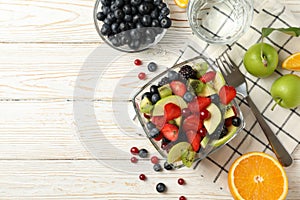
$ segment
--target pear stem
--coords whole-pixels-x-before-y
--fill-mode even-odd
[[[279,99],[279,101],[275,101],[275,103],[272,107],[271,110],[274,111],[275,107],[282,102],[282,99]]]

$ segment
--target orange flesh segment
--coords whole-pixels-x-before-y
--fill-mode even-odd
[[[300,71],[300,52],[296,53],[286,58],[282,64],[282,68],[295,71]]]

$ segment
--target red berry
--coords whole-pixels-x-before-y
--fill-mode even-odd
[[[144,80],[146,78],[146,74],[144,72],[140,72],[138,75],[138,77],[140,80]]]
[[[178,138],[179,129],[176,125],[170,124],[166,123],[168,124],[165,124],[161,130],[162,133],[165,138],[171,141],[176,141]]]
[[[178,184],[181,185],[185,184],[185,182],[183,178],[179,178],[178,180]]]
[[[204,109],[200,111],[199,116],[200,114],[200,119],[203,120],[209,119],[211,115],[210,116],[210,112],[206,109]]]
[[[134,64],[138,66],[142,64],[142,61],[139,59],[135,59],[134,62]]]
[[[172,90],[173,94],[183,97],[187,90],[186,86],[183,82],[177,81],[172,81],[170,84],[170,86]]]
[[[191,111],[187,108],[184,108],[182,111],[182,116],[186,118],[187,117],[190,115],[191,115]]]
[[[164,106],[164,114],[166,121],[169,121],[179,117],[180,115],[181,117],[181,109],[178,105],[171,103],[169,103]]]
[[[153,164],[157,164],[159,161],[159,160],[157,156],[153,156],[151,157],[151,161]]]
[[[132,163],[137,163],[138,159],[135,157],[133,157],[130,159]]]
[[[200,80],[204,83],[206,83],[213,80],[215,78],[216,74],[216,72],[212,71],[210,71],[208,72],[201,77]]]
[[[199,129],[199,133],[202,138],[206,136],[207,132],[206,128],[204,127],[203,127]]]
[[[133,155],[137,155],[139,153],[139,149],[136,147],[132,147],[130,150],[130,151]]]
[[[140,174],[139,177],[139,179],[144,181],[145,179],[146,181],[146,176],[144,174]]]
[[[220,100],[222,104],[226,105],[230,103],[236,96],[236,91],[234,87],[233,86],[229,86],[225,85],[220,89],[219,94]]]
[[[186,197],[185,196],[181,196],[180,195],[179,200],[186,200]]]

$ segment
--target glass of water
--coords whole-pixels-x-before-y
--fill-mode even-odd
[[[188,7],[188,19],[193,32],[195,34],[201,39],[211,44],[231,44],[240,38],[247,30],[250,26],[252,21],[253,15],[253,0],[190,0]]]

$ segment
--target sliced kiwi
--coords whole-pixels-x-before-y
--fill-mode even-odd
[[[161,98],[164,98],[168,96],[172,95],[172,90],[169,84],[165,84],[167,85],[164,85],[158,88],[158,92]]]
[[[167,162],[170,163],[174,163],[179,161],[182,160],[182,157],[185,151],[192,151],[192,147],[190,143],[186,142],[180,142],[178,143],[171,148],[168,154],[167,158]]]
[[[143,113],[150,113],[154,107],[152,104],[152,102],[146,97],[144,97],[141,102],[140,105],[140,111]]]
[[[192,150],[188,149],[184,151],[183,152],[183,153],[181,157],[182,163],[187,167],[191,167],[194,161],[196,152]]]
[[[204,83],[199,80],[195,79],[189,79],[187,85],[190,91],[194,91],[196,95],[197,94],[198,94],[202,92],[204,85]]]
[[[204,84],[203,89],[200,93],[196,94],[199,96],[206,97],[210,96],[214,94],[216,94],[216,90],[208,83],[206,84]]]
[[[230,106],[226,106],[226,110],[224,115],[224,119],[225,119],[235,116],[235,113],[231,105]]]
[[[207,63],[205,62],[201,63],[198,63],[193,65],[193,69],[197,72],[196,73],[197,78],[199,78],[204,75],[207,71],[209,67]]]

